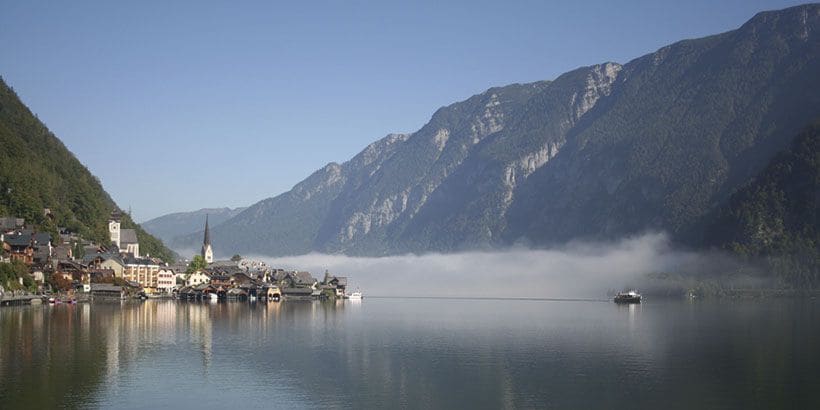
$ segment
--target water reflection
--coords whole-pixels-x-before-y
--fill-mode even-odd
[[[792,301],[725,303],[665,302],[623,306],[599,302],[409,299],[371,299],[361,302],[208,303],[163,301],[100,303],[91,305],[0,308],[0,398],[16,407],[166,407],[169,403],[183,408],[251,403],[251,407],[274,404],[278,407],[385,407],[394,405],[416,407],[598,407],[628,399],[634,407],[738,406],[743,407],[813,407],[820,399],[814,386],[820,385],[817,369],[820,361],[817,302]]]

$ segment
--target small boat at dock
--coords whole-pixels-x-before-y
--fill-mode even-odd
[[[354,292],[349,295],[348,294],[348,299],[353,300],[361,300],[362,298],[363,297],[361,292]]]
[[[614,302],[621,304],[628,304],[641,303],[642,296],[635,290],[631,290],[626,292],[619,292],[614,298]]]

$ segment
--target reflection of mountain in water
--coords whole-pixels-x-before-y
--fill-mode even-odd
[[[64,406],[92,405],[99,391],[103,389],[112,368],[115,375],[121,361],[127,361],[126,357],[110,357],[111,352],[116,355],[119,350],[119,337],[116,326],[110,326],[113,317],[108,309],[86,305],[69,306],[0,308],[0,401],[0,407],[11,405],[23,408],[56,408]]]

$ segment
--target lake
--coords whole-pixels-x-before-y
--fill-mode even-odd
[[[378,408],[391,407],[434,408],[791,408],[820,408],[820,300],[711,301],[647,300],[643,305],[621,306],[605,301],[367,298],[363,301],[254,303],[240,302],[210,303],[160,300],[0,308],[0,408],[209,408],[233,406],[244,408]]]

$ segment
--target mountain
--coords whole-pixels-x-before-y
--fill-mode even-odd
[[[788,149],[776,155],[762,172],[732,195],[727,203],[718,211],[718,215],[707,230],[708,234],[706,238],[710,243],[747,257],[762,259],[769,271],[773,272],[783,285],[803,288],[820,283],[820,121],[804,129],[793,141]]]
[[[196,211],[188,212],[181,212],[164,215],[144,222],[141,225],[146,231],[159,238],[165,243],[169,243],[176,237],[191,234],[202,230],[204,226],[206,215],[208,216],[211,226],[215,227],[227,220],[235,216],[246,208],[239,208],[231,209],[226,207],[224,208],[204,208]]]
[[[820,115],[820,40],[820,5],[813,4],[758,14],[736,30],[704,38],[680,41],[622,65],[611,62],[579,68],[550,81],[496,87],[436,111],[426,125],[412,134],[392,134],[376,142],[345,163],[326,165],[282,195],[260,201],[212,230],[212,242],[217,253],[284,255],[316,251],[366,255],[490,248],[518,243],[539,246],[580,238],[595,239],[617,238],[650,230],[667,231],[678,241],[699,245],[716,212],[738,188],[762,171],[776,153],[787,148],[796,133]],[[175,246],[196,247],[201,241],[200,233],[175,240]]]
[[[58,227],[66,227],[98,243],[108,243],[107,222],[112,210],[119,209],[94,175],[68,150],[22,102],[16,93],[0,78],[0,216],[13,216],[25,218],[28,224],[33,223],[55,234]],[[174,254],[158,240],[146,233],[125,214],[121,227],[136,229],[142,252],[168,260],[173,260]],[[47,217],[43,211],[47,208],[51,210],[51,216]]]

